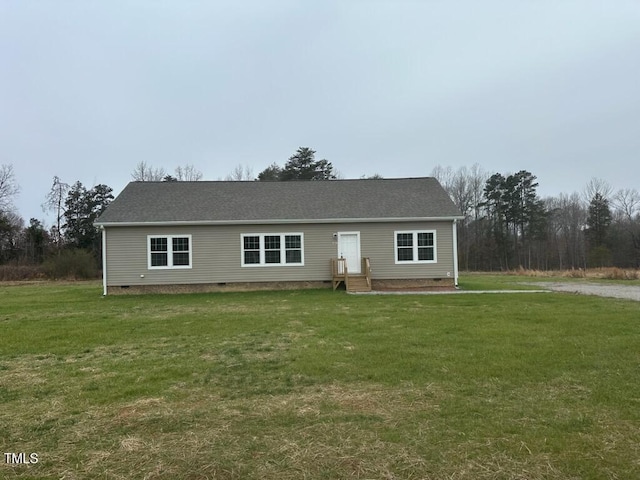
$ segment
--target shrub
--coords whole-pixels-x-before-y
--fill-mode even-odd
[[[62,251],[57,255],[48,259],[43,266],[45,272],[48,277],[54,279],[93,279],[98,277],[99,272],[97,266],[95,257],[90,252],[83,250],[69,250]]]
[[[22,281],[42,279],[44,276],[44,272],[42,266],[32,265],[2,265],[0,268],[0,281]]]
[[[526,269],[522,266],[521,266],[513,273],[518,276],[537,277],[547,277],[552,276],[553,272],[551,271],[540,270],[532,269]]]
[[[608,269],[602,277],[606,279],[623,280],[631,280],[638,279],[638,270],[627,270],[615,267],[611,269]]]
[[[571,270],[567,270],[563,276],[570,278],[586,278],[587,276],[585,270],[581,269],[582,268],[576,269],[572,268]]]

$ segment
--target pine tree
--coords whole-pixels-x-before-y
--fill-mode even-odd
[[[78,248],[99,250],[100,238],[99,232],[94,223],[97,218],[109,204],[113,200],[112,189],[106,185],[100,184],[88,190],[78,181],[71,188],[68,193],[65,203],[66,209],[64,215],[66,222],[63,226],[65,237],[68,243]]]
[[[612,219],[611,212],[607,198],[597,191],[589,203],[586,236],[588,244],[588,257],[590,266],[595,267],[601,267],[609,265],[611,261],[611,252],[608,246],[608,234]]]
[[[278,179],[283,181],[296,180],[331,180],[336,178],[332,164],[325,159],[319,160],[315,160],[315,151],[307,147],[300,147],[288,161],[280,172]]]
[[[601,193],[597,192],[591,200],[588,208],[587,227],[587,236],[592,247],[600,247],[605,245],[607,238],[608,230],[612,220],[611,212],[608,200]]]

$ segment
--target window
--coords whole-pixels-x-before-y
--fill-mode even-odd
[[[435,231],[407,231],[405,232],[395,232],[396,263],[436,263],[436,236]]]
[[[413,233],[397,233],[397,261],[413,261]]]
[[[285,235],[285,247],[286,263],[293,263],[302,264],[302,235]]]
[[[242,266],[268,266],[272,265],[297,266],[303,266],[303,234],[299,233],[288,233],[284,234],[242,234]]]
[[[243,239],[243,264],[260,264],[260,236],[245,236]]]
[[[150,267],[162,267],[168,265],[168,243],[166,237],[159,238],[155,238],[151,237],[150,240]]]
[[[192,259],[191,250],[191,235],[182,236],[148,236],[148,245],[149,249],[148,262],[148,268],[152,269],[169,268],[191,268]]]
[[[274,264],[281,264],[281,240],[280,236],[272,235],[268,235],[264,237],[264,249],[265,263]]]

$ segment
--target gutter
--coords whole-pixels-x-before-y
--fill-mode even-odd
[[[130,227],[137,226],[141,227],[154,226],[187,226],[230,225],[254,225],[258,224],[263,225],[288,224],[325,224],[348,223],[378,223],[401,222],[450,221],[455,222],[460,219],[464,219],[464,216],[448,216],[444,217],[417,217],[413,218],[403,217],[379,218],[350,218],[328,219],[273,219],[267,220],[263,219],[241,220],[220,220],[216,221],[208,220],[184,221],[160,221],[138,222],[97,222],[94,224],[102,228],[107,227]]]
[[[458,275],[459,277],[458,268],[458,256],[457,233],[457,221],[453,219],[452,226],[453,262],[454,270],[454,284],[457,289],[458,286]]]
[[[101,224],[102,240],[102,259],[103,281],[103,296],[107,296],[107,242],[106,229]]]

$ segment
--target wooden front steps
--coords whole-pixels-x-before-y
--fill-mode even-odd
[[[344,283],[347,292],[371,292],[371,270],[370,259],[366,257],[361,259],[362,274],[350,274],[348,271],[346,261],[344,258],[331,259],[332,280],[333,290],[337,289],[340,283]]]
[[[346,288],[348,292],[371,292],[371,286],[367,279],[365,275],[349,275],[348,282]]]

